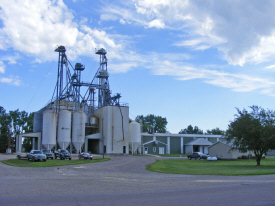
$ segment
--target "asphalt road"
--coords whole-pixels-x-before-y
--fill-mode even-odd
[[[134,205],[202,205],[206,206],[219,205],[262,205],[271,206],[275,205],[275,175],[247,176],[202,176],[165,174],[150,172],[145,169],[145,166],[156,161],[157,157],[117,156],[112,156],[110,161],[92,164],[45,168],[21,168],[8,166],[0,163],[0,205],[105,205],[119,206]],[[0,160],[12,158],[16,156],[0,155]]]

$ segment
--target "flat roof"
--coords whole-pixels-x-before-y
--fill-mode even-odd
[[[206,138],[221,138],[224,136],[222,135],[214,135],[198,134],[177,134],[161,133],[156,133],[152,134],[146,133],[141,133],[141,136],[162,137],[191,137]]]

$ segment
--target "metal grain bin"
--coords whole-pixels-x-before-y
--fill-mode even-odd
[[[57,141],[61,149],[66,149],[69,145],[71,141],[71,112],[67,110],[62,110],[59,112],[58,123],[58,128]]]
[[[48,149],[52,149],[56,144],[56,124],[57,116],[55,112],[51,110],[48,110],[43,112],[43,123],[42,140],[42,144]]]

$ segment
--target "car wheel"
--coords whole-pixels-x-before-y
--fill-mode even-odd
[[[35,161],[33,157],[32,161],[34,162]]]
[[[46,159],[44,159],[42,160],[46,162]]]
[[[71,160],[71,158],[68,159]]]
[[[56,159],[57,159],[56,155],[55,158]]]
[[[193,158],[189,157],[187,158],[190,160]]]
[[[201,158],[202,157],[198,157],[197,160],[200,160]]]

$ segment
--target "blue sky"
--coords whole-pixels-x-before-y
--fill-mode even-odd
[[[95,54],[95,48],[107,48],[108,68],[110,75],[109,82],[113,94],[121,93],[122,97],[121,102],[130,103],[130,118],[134,119],[138,115],[156,114],[167,118],[168,122],[167,128],[169,132],[176,133],[190,125],[197,126],[205,131],[218,127],[225,130],[236,113],[236,107],[242,109],[252,105],[256,105],[274,110],[275,84],[275,21],[274,16],[275,2],[250,0],[237,1],[199,0],[190,1],[180,0],[138,0],[126,1],[58,0],[54,1],[42,0],[2,0],[0,5],[0,104],[8,111],[17,109],[29,112],[37,111],[49,102],[53,94],[56,81],[58,54],[53,51],[59,45],[65,45],[68,58],[73,65],[78,62],[84,64],[86,68],[82,76],[84,81],[91,81],[99,65],[99,56]]]

